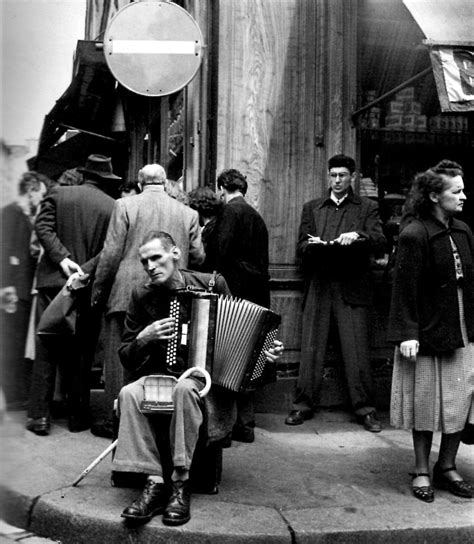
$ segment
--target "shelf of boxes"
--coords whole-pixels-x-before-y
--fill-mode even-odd
[[[383,108],[376,106],[370,109],[361,120],[361,128],[365,131],[378,130],[398,133],[384,140],[393,143],[402,143],[405,138],[410,142],[419,140],[426,143],[446,143],[450,145],[469,141],[467,116],[456,114],[442,114],[428,117],[422,113],[422,104],[415,99],[415,87],[408,87],[397,93],[393,100],[389,101]],[[425,136],[420,138],[400,135],[405,132],[421,133]],[[459,133],[460,137],[452,136]],[[373,99],[372,95],[367,96]],[[439,139],[438,134],[442,135]]]

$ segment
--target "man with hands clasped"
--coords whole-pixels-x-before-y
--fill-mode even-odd
[[[385,241],[376,203],[353,193],[351,184],[355,179],[355,160],[345,155],[335,155],[329,159],[328,167],[329,189],[327,195],[304,204],[300,226],[297,250],[305,277],[301,360],[296,394],[291,411],[285,421],[287,425],[297,425],[312,417],[315,400],[319,394],[322,381],[328,337],[331,323],[337,327],[351,403],[357,420],[367,431],[380,432],[381,426],[376,416],[373,398],[373,388],[368,349],[368,311],[372,298],[372,282],[370,268],[370,256],[384,249]]]
[[[37,323],[45,310],[69,278],[89,274],[93,276],[103,247],[114,203],[114,199],[107,194],[121,178],[113,173],[111,158],[94,153],[88,157],[85,167],[78,169],[85,176],[83,185],[54,187],[43,201],[35,225],[36,234],[44,250],[37,267]],[[54,342],[45,342],[37,335],[28,413],[27,429],[39,435],[48,435],[50,430],[50,406],[54,393],[56,366],[61,362],[67,366],[70,389],[68,393],[69,426],[70,432],[79,432],[89,427],[89,375],[95,335],[97,331],[89,310],[89,291],[87,287],[81,294],[79,305],[80,309],[75,336],[71,339],[57,337]]]

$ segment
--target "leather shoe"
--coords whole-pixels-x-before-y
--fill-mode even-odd
[[[412,485],[412,490],[414,497],[424,502],[430,503],[434,501],[434,492],[432,486],[431,485],[419,486]],[[430,476],[429,473],[409,473],[413,480],[419,477],[424,477],[429,480]]]
[[[232,440],[241,442],[246,443],[253,443],[255,440],[254,430],[252,427],[243,425],[234,425],[232,432]]]
[[[437,463],[436,463],[433,469],[433,483],[435,487],[446,490],[456,496],[469,499],[474,498],[474,487],[468,482],[464,480],[451,480],[445,475],[447,472],[456,471],[455,465],[446,469],[441,469]]]
[[[76,416],[70,416],[68,424],[70,432],[74,433],[81,432],[90,428],[90,420],[88,417]]]
[[[172,492],[163,516],[163,524],[176,526],[181,525],[189,521],[191,517],[190,512],[190,506],[191,496],[189,488],[189,480],[184,481],[177,481],[172,483]]]
[[[381,422],[377,418],[376,413],[377,412],[373,411],[363,416],[357,416],[356,418],[359,424],[363,425],[365,429],[370,432],[381,432],[382,428]]]
[[[309,410],[291,410],[289,414],[285,420],[285,424],[290,425],[298,425],[303,424],[305,420],[310,420],[313,416],[313,412]]]
[[[115,438],[113,424],[110,420],[103,420],[93,423],[91,426],[91,433],[96,436],[111,439]]]
[[[26,429],[40,436],[47,436],[50,431],[50,417],[42,417],[40,418],[27,418]]]
[[[162,513],[165,507],[167,499],[167,491],[164,483],[157,483],[147,479],[145,486],[140,497],[134,501],[122,512],[121,516],[129,520],[141,522],[147,522],[155,515]]]

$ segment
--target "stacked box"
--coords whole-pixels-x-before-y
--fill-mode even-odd
[[[433,132],[436,132],[441,130],[441,124],[440,115],[435,115],[437,116],[433,116],[428,119],[428,129]]]
[[[387,114],[390,115],[395,114],[403,114],[405,111],[403,102],[394,100],[389,103],[388,106]]]
[[[414,87],[408,87],[396,93],[396,99],[397,101],[406,102],[411,101],[415,99],[415,91]]]
[[[422,110],[421,103],[413,100],[414,101],[408,101],[404,102],[404,113],[407,114],[411,114],[420,115]]]
[[[429,118],[428,123],[429,130],[435,132],[464,132],[468,130],[468,119],[466,116],[455,114],[457,115],[441,114]]]
[[[401,114],[390,114],[392,115],[387,115],[385,119],[385,127],[388,129],[394,130],[401,129],[403,126],[403,115]]]
[[[427,116],[425,115],[417,115],[416,117],[415,126],[415,130],[420,131],[426,131],[427,129]]]
[[[376,129],[380,128],[380,124],[381,110],[379,107],[372,107],[368,112],[364,114],[361,123],[362,126],[367,128]]]
[[[381,109],[378,107],[374,107],[370,109],[368,117],[368,127],[371,128],[378,128],[380,127],[380,123]]]
[[[407,130],[415,130],[416,126],[417,115],[409,114],[407,115],[403,115],[403,128]]]
[[[377,91],[375,90],[367,90],[365,94],[365,102],[368,103],[369,103],[375,100],[377,96]]]
[[[448,115],[440,115],[439,118],[440,118],[439,123],[439,130],[443,132],[449,131],[451,126],[451,123]]]
[[[396,130],[404,129],[409,131],[420,130],[426,130],[426,116],[421,115],[422,108],[421,103],[415,100],[415,91],[414,87],[408,87],[395,94],[395,99],[388,103],[387,115],[385,123],[385,127],[389,129]]]

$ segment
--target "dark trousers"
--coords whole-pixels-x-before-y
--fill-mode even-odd
[[[89,310],[89,293],[84,291],[80,295],[78,299],[78,315],[75,335],[43,337],[36,334],[35,344],[36,354],[32,372],[28,416],[32,418],[49,417],[55,387],[56,369],[60,366],[64,371],[66,391],[69,415],[74,417],[87,419],[89,415],[90,401],[90,371],[97,335],[98,326],[94,317]],[[37,324],[43,312],[59,290],[55,289],[40,289],[38,292],[36,320]]]
[[[128,373],[122,366],[118,353],[124,328],[125,312],[117,312],[106,316],[102,323],[102,329],[100,334],[102,338],[103,350],[103,373],[105,385],[104,390],[105,403],[107,411],[106,417],[111,423],[113,419],[113,408],[115,399],[117,399],[120,391],[125,384],[129,377]]]
[[[313,399],[319,396],[323,377],[323,373],[331,319],[333,319],[337,329],[341,347],[345,373],[351,402],[354,412],[358,415],[364,415],[374,409],[373,396],[373,384],[370,366],[368,343],[368,307],[349,305],[344,301],[340,284],[331,281],[324,290],[316,290],[315,286],[311,286],[303,313],[302,344],[301,360],[294,409],[305,409],[313,404]]]
[[[19,300],[15,312],[11,314],[1,311],[0,316],[1,344],[1,375],[0,382],[4,391],[7,403],[24,403],[27,399],[31,370],[31,361],[25,359],[25,346],[31,308],[31,301]]]

